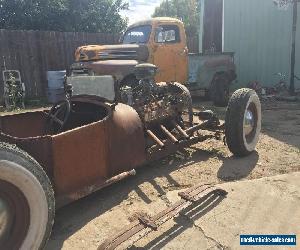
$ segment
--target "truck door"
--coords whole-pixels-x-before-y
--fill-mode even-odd
[[[187,55],[186,40],[185,35],[176,24],[167,24],[165,25],[160,25],[156,28],[155,32],[153,50],[153,63],[159,68],[159,72],[156,78],[157,83],[162,81],[167,82],[177,81],[178,82],[185,83],[187,79]]]

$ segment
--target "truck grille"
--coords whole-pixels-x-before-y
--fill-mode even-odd
[[[110,51],[99,52],[99,54],[98,54],[101,59],[126,59],[128,60],[133,59],[133,60],[137,58],[137,52],[135,51],[121,51],[115,50],[117,51],[112,50]]]

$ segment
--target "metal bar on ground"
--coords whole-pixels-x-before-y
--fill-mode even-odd
[[[182,199],[166,209],[156,215],[152,217],[146,215],[138,216],[138,218],[123,230],[119,233],[112,237],[104,241],[98,248],[98,250],[109,250],[114,249],[122,244],[128,240],[133,244],[153,231],[157,230],[157,228],[169,220],[176,216],[183,210],[191,205],[195,202],[212,194],[217,194],[221,196],[226,196],[227,192],[217,187],[208,184],[206,185],[199,185],[189,189],[184,192],[180,193]]]

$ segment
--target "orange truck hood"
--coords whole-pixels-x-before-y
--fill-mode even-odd
[[[130,44],[122,44],[118,45],[94,45],[82,46],[76,49],[75,56],[76,62],[92,61],[101,60],[130,60],[147,61],[148,57],[149,57],[149,53],[148,49],[146,45]]]

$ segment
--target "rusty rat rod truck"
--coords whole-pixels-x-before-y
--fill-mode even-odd
[[[224,124],[212,111],[206,110],[192,112],[192,116],[186,116],[186,112],[190,115],[190,94],[186,87],[178,83],[156,83],[154,79],[157,69],[153,64],[140,64],[135,67],[135,76],[139,80],[134,89],[120,88],[115,78],[111,76],[72,76],[67,78],[67,84],[73,88],[67,99],[56,104],[49,110],[41,110],[0,116],[0,249],[29,249],[34,250],[43,248],[50,234],[54,219],[55,209],[60,207],[125,178],[135,174],[135,169],[143,170],[142,166],[171,154],[185,147],[208,140],[217,139],[221,140],[225,138],[229,149],[235,156],[245,156],[254,151],[259,137],[261,126],[261,108],[259,99],[254,90],[246,89],[237,90],[230,99]],[[118,95],[123,99],[123,103],[118,101]]]
[[[182,22],[176,19],[164,17],[165,18],[155,18],[133,24],[127,30],[121,40],[121,45],[91,45],[79,47],[75,53],[76,62],[70,67],[73,75],[83,74],[98,75],[114,75],[121,85],[130,85],[134,84],[138,81],[133,74],[134,68],[138,63],[145,62],[153,64],[159,68],[159,72],[156,78],[156,82],[179,82],[187,85],[192,95],[209,94],[215,105],[220,106],[226,106],[229,99],[229,86],[236,77],[233,53],[219,53],[189,54],[187,47],[185,30]]]

